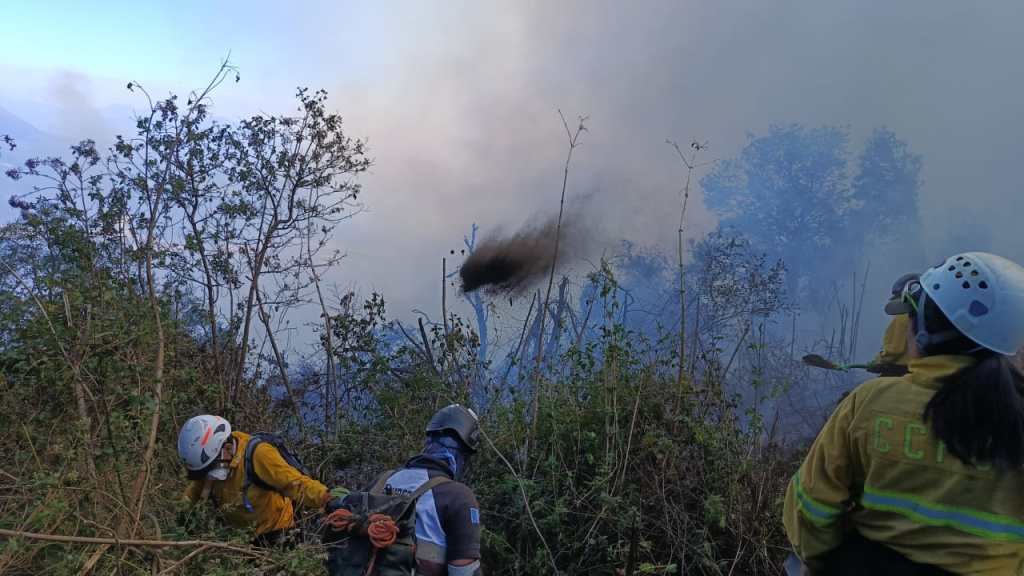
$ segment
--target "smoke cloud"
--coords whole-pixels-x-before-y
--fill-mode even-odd
[[[548,274],[553,263],[558,266],[564,265],[575,252],[584,245],[582,229],[578,224],[578,218],[571,214],[564,218],[559,232],[557,216],[540,223],[529,223],[511,236],[496,235],[485,238],[463,264],[460,271],[463,291],[467,293],[482,289],[491,294],[504,293],[519,294],[534,282]],[[558,262],[553,262],[556,238],[558,237]]]
[[[255,0],[242,12],[229,2],[203,9],[203,19],[188,10],[140,17],[138,25],[124,26],[90,8],[49,10],[47,27],[24,26],[25,36],[8,36],[0,72],[18,81],[0,83],[0,105],[44,131],[64,127],[75,91],[58,89],[53,62],[90,75],[89,85],[67,80],[103,107],[112,101],[138,109],[146,103],[123,89],[127,80],[145,81],[155,96],[202,85],[227,49],[243,71],[241,84],[222,87],[215,96],[216,114],[234,120],[252,113],[292,113],[295,86],[326,87],[353,136],[368,137],[376,166],[363,180],[368,212],[340,228],[334,245],[349,257],[326,281],[386,293],[390,311],[400,317],[413,308],[439,311],[442,297],[436,287],[437,263],[476,223],[483,235],[557,209],[566,138],[556,111],[590,116],[584,144],[573,157],[568,193],[592,192],[586,218],[577,220],[606,239],[623,238],[675,254],[684,168],[664,139],[710,141],[697,163],[737,157],[748,134],[764,134],[771,124],[851,126],[851,149],[856,150],[875,127],[886,126],[924,158],[920,216],[925,255],[895,249],[863,254],[861,270],[870,262],[867,294],[883,301],[894,278],[962,250],[985,249],[1024,262],[1019,222],[1024,202],[1018,167],[1022,153],[1024,76],[1013,74],[1024,46],[1018,23],[1024,19],[1024,2],[1004,0],[970,4],[928,2],[768,3],[749,0],[727,3],[665,1],[636,4],[606,1],[402,3],[400,9],[368,3],[284,3]],[[699,181],[708,167],[695,169],[685,231],[688,239],[698,239],[715,227],[717,218],[704,207]],[[879,306],[865,310],[862,350],[878,345],[888,319]],[[184,29],[194,41],[169,52],[150,38],[178,38]],[[604,247],[592,241],[574,257],[597,257]],[[21,140],[18,151],[2,158],[37,151]],[[57,50],[66,44],[90,48],[71,52]],[[572,256],[558,259],[571,269]]]

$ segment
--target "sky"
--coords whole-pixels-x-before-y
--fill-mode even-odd
[[[484,234],[515,229],[527,220],[557,212],[567,138],[559,117],[587,116],[583,145],[575,151],[567,188],[584,224],[598,232],[589,251],[567,263],[571,271],[585,272],[624,237],[643,245],[674,247],[683,169],[665,139],[708,141],[707,160],[736,156],[751,134],[763,134],[771,124],[849,125],[856,143],[877,127],[887,126],[924,158],[921,219],[930,263],[948,251],[990,241],[989,249],[1024,262],[1024,244],[1016,224],[1024,206],[1024,188],[1016,170],[1024,151],[1024,82],[1019,59],[1024,52],[1024,2],[883,1],[815,2],[803,1],[485,2],[121,1],[86,2],[5,0],[0,29],[0,133],[17,118],[40,132],[23,140],[19,152],[89,136],[101,140],[130,127],[130,115],[144,103],[124,88],[128,81],[140,82],[156,96],[203,87],[227,53],[241,72],[242,82],[224,84],[214,95],[216,117],[232,120],[254,113],[290,113],[296,86],[328,89],[331,108],[344,116],[350,135],[367,138],[375,165],[363,180],[366,212],[339,229],[335,246],[349,255],[329,281],[384,293],[394,314],[440,309],[440,262],[475,222]],[[917,263],[902,261],[899,254],[869,254],[878,287]],[[688,236],[698,238],[715,227],[714,217],[704,208],[697,188],[688,216]],[[13,215],[0,206],[0,220]]]

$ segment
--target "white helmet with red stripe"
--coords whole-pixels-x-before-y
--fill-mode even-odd
[[[181,429],[178,440],[178,452],[186,468],[193,471],[204,469],[217,459],[224,443],[231,437],[231,424],[224,418],[213,415],[199,415],[188,420]]]

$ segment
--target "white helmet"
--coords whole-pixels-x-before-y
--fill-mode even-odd
[[[1008,259],[986,252],[968,252],[951,256],[942,264],[924,272],[920,278],[922,288],[961,333],[983,347],[1005,355],[1015,354],[1024,344],[1024,268]]]
[[[188,420],[181,429],[178,440],[178,452],[186,468],[193,471],[204,469],[217,458],[223,445],[230,437],[232,431],[229,422],[222,417],[211,415],[199,415]]]

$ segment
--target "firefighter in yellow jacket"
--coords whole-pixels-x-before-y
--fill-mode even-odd
[[[958,254],[906,283],[899,298],[885,307],[889,314],[906,314],[909,319],[909,373],[899,378],[876,378],[861,385],[842,401],[819,435],[786,491],[784,527],[795,551],[812,574],[1024,574],[1024,377],[1008,360],[1024,343],[1024,268],[999,256],[978,252]]]
[[[263,437],[232,430],[227,420],[218,416],[201,415],[192,418],[182,427],[178,441],[178,451],[190,480],[184,496],[194,503],[209,499],[229,523],[237,527],[252,527],[255,531],[257,544],[265,545],[283,542],[288,531],[295,526],[295,506],[316,509],[321,508],[331,497],[325,485],[304,474],[288,460],[291,456],[283,446],[279,449],[273,441],[263,441]],[[248,451],[251,442],[253,449]]]
[[[903,376],[907,372],[906,368],[910,361],[908,338],[910,331],[910,317],[904,313],[893,316],[883,335],[882,350],[868,363],[869,371],[882,376]],[[898,301],[902,301],[902,291],[908,283],[919,279],[919,274],[905,274],[893,284],[891,298]]]
[[[907,338],[910,332],[910,319],[905,314],[893,317],[883,336],[882,350],[869,362],[869,370],[883,376],[901,376],[906,373],[906,368],[910,361]]]

